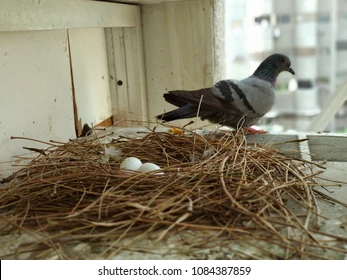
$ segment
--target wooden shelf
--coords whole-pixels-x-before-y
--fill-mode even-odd
[[[176,2],[180,1],[183,2],[194,1],[198,1],[196,0],[161,0],[94,0],[97,1],[104,1],[118,3],[123,3],[138,4],[142,5],[143,4],[157,4],[171,2]]]

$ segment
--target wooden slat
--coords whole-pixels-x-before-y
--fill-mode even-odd
[[[197,89],[212,86],[214,82],[213,31],[213,1],[207,0],[191,1],[173,2],[142,6],[142,18],[144,34],[144,44],[146,67],[146,78],[148,102],[148,110],[151,120],[156,115],[161,113],[165,110],[170,110],[175,107],[166,103],[162,95],[169,90],[182,89]],[[175,122],[175,124],[184,124],[189,121],[184,120]],[[199,122],[198,127],[202,124]]]
[[[347,136],[332,136],[308,135],[309,140],[308,143],[311,155],[312,160],[318,161],[325,160],[337,162],[347,162]],[[347,181],[347,171],[345,176]]]
[[[0,147],[1,151],[0,162],[8,162],[0,164],[0,177],[11,174],[5,169],[12,168],[11,157],[25,153],[22,146],[28,146],[32,148],[45,148],[49,146],[32,141],[16,140],[10,140],[11,136],[20,136],[47,141],[51,140],[62,141],[76,137],[74,121],[69,58],[67,53],[68,49],[66,30],[56,30],[52,31],[26,32],[0,32],[0,46],[1,60],[0,75],[1,79],[0,102]]]
[[[111,95],[112,111],[113,117],[115,122],[122,120],[126,120],[130,119],[129,114],[129,102],[127,90],[127,74],[125,54],[124,45],[124,32],[123,28],[112,28],[107,37],[106,36],[107,42],[108,54],[109,72],[112,76],[110,80],[111,88]],[[125,122],[121,125],[128,126],[128,122]]]
[[[115,42],[113,40],[113,36],[114,30],[111,28],[106,28],[105,31],[106,49],[108,61],[109,80],[110,84],[111,106],[113,119],[116,121],[120,119],[120,117],[118,114],[118,99],[117,80],[115,60],[115,45],[114,47]]]
[[[148,109],[148,96],[146,83],[145,66],[144,42],[143,34],[142,21],[142,13],[140,9],[138,9],[136,19],[136,40],[134,37],[134,43],[137,49],[137,57],[136,61],[137,69],[137,79],[138,87],[134,89],[140,94],[141,100],[141,120],[145,122],[149,122]]]
[[[106,44],[107,48],[109,69],[112,111],[114,122],[125,120],[119,126],[127,126],[138,125],[138,123],[132,123],[131,120],[148,122],[147,111],[147,102],[145,80],[141,22],[140,10],[137,16],[137,23],[136,27],[126,28],[114,28],[106,30]]]
[[[323,161],[325,160],[333,162],[347,162],[347,136],[339,135],[329,135],[309,134],[311,135],[306,135],[308,148],[309,155],[313,161]],[[303,152],[300,148],[300,144],[296,142],[278,145],[278,143],[300,139],[303,139],[297,135],[273,135],[269,134],[261,135],[256,134],[254,135],[247,135],[247,139],[248,143],[256,143],[264,145],[271,145],[275,144],[274,148],[278,148],[282,152],[290,156],[300,157],[304,158],[305,155],[301,154]],[[347,172],[346,174],[346,181],[347,179]]]
[[[109,127],[113,125],[113,118],[111,115],[110,117],[95,125],[94,127]]]
[[[94,0],[96,1],[100,1],[117,2],[133,4],[158,4],[166,2],[184,1],[188,1],[186,0]],[[192,1],[199,1],[197,0],[189,0]]]
[[[105,31],[101,28],[90,28],[86,29],[72,29],[68,30],[70,46],[71,67],[73,75],[74,92],[76,104],[76,114],[78,125],[78,131],[77,135],[81,134],[82,126],[86,123],[89,125],[93,125],[106,119],[112,115],[112,111],[110,101],[110,89],[108,71],[105,37]]]
[[[147,102],[145,85],[144,72],[144,66],[141,62],[143,59],[143,55],[141,46],[139,38],[138,33],[141,33],[141,30],[137,28],[123,28],[124,32],[124,46],[126,58],[127,80],[127,90],[129,106],[129,117],[131,120],[142,121],[148,121],[147,112]]]
[[[301,154],[299,143],[297,142],[293,142],[285,143],[283,142],[289,141],[293,141],[298,140],[298,136],[296,135],[282,135],[260,134],[251,134],[246,136],[248,144],[249,143],[257,143],[263,145],[269,145],[269,146],[273,145],[273,147],[279,150],[283,153],[287,155],[296,157],[300,158],[301,157],[300,152]]]
[[[110,27],[125,27],[136,26],[137,22],[136,18],[140,7],[132,5],[92,1],[81,1],[61,0],[57,1],[49,0],[30,1],[26,0],[1,0],[0,9],[0,31],[13,31],[36,30],[62,29],[75,28]]]

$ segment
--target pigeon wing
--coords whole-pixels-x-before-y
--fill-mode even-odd
[[[220,98],[214,95],[211,88],[205,88],[200,90],[188,91],[178,90],[174,91],[170,91],[166,94],[163,95],[166,101],[176,106],[180,107],[189,104],[198,107],[200,106],[200,110],[204,110],[213,112],[216,111],[222,111],[228,113],[239,112],[238,108],[237,108],[233,102],[227,101]]]

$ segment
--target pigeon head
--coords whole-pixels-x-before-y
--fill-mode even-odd
[[[295,73],[291,67],[291,63],[290,59],[286,56],[281,54],[273,54],[264,60],[259,66],[256,70],[253,75],[261,79],[266,80],[273,84],[275,87],[277,77],[281,72],[286,71],[287,71],[295,75]]]

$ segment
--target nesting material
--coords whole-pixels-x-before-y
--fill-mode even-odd
[[[276,246],[281,249],[280,253],[271,253],[270,258],[323,258],[322,252],[329,250],[342,250],[330,244],[338,239],[330,234],[328,245],[316,236],[319,212],[313,187],[317,185],[312,168],[314,163],[288,157],[272,147],[247,143],[243,131],[214,133],[203,136],[191,131],[177,134],[152,130],[139,139],[120,137],[107,144],[102,143],[98,135],[63,143],[54,142],[45,150],[38,151],[39,155],[21,170],[1,181],[7,187],[0,189],[1,235],[22,231],[35,233],[38,241],[30,244],[30,250],[37,251],[52,249],[62,258],[72,257],[64,249],[65,245],[87,242],[105,245],[107,249],[100,251],[99,257],[106,258],[110,251],[118,249],[123,239],[146,238],[146,234],[157,233],[154,243],[186,230],[198,233],[199,244],[204,244],[204,233],[216,242],[251,240],[248,246],[258,246],[260,241]],[[162,172],[160,176],[154,172],[142,173],[120,169],[121,162],[128,157],[135,157],[144,162],[150,162],[160,166]],[[293,212],[293,207],[288,207],[289,201],[298,211]],[[237,258],[253,258],[248,255]],[[22,251],[28,252],[24,245]],[[118,152],[109,154],[110,150]]]

